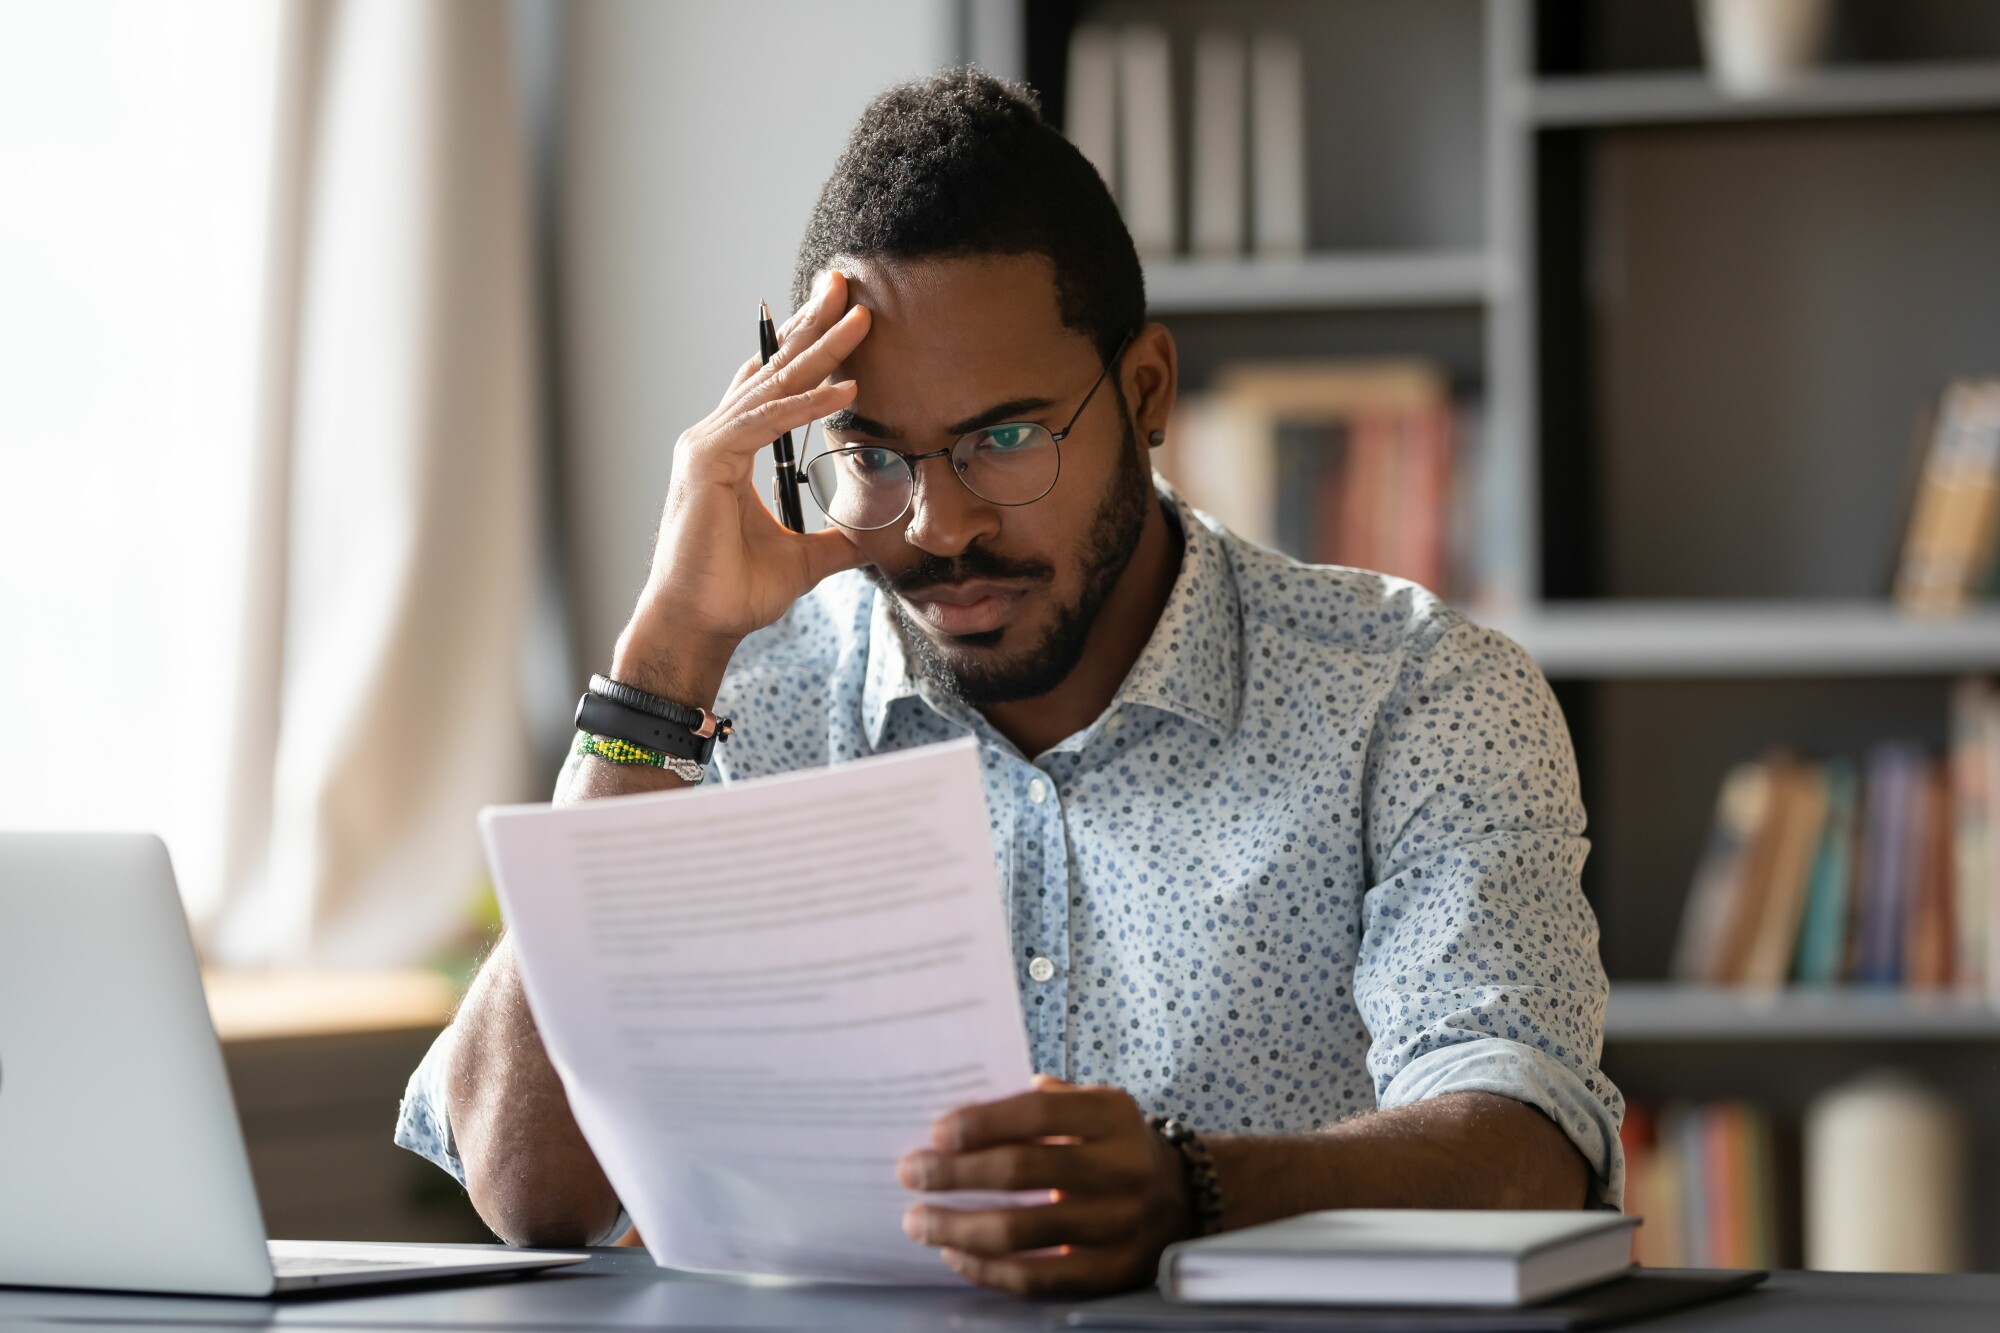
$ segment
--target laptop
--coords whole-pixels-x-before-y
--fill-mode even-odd
[[[308,1289],[382,1284],[556,1267],[584,1261],[588,1254],[411,1245],[267,1241],[242,1136],[166,847],[151,835],[0,833],[0,1284],[259,1297]],[[384,1107],[384,1136],[395,1108]]]

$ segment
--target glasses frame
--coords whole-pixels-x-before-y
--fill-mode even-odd
[[[908,495],[902,508],[894,518],[873,527],[855,528],[836,520],[820,503],[810,482],[808,469],[822,459],[872,449],[887,448],[883,445],[857,445],[826,449],[799,467],[799,475],[816,508],[832,523],[848,531],[874,532],[891,528],[905,519],[914,505],[919,477],[918,464],[933,459],[950,456],[966,441],[989,432],[1011,426],[1031,426],[1046,430],[1038,422],[1004,421],[984,426],[960,436],[944,449],[918,454],[900,454],[910,478]],[[1048,432],[1056,451],[1056,467],[1047,487],[1039,494],[1027,500],[1010,502],[992,500],[973,489],[956,466],[950,471],[959,484],[984,503],[1008,507],[1020,507],[1037,502],[1052,492],[1061,474],[1061,446],[1110,373],[1120,362],[1134,335],[1128,332],[1105,364],[1072,415],[1060,430]]]

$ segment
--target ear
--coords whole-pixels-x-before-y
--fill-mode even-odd
[[[1155,433],[1165,431],[1176,397],[1178,373],[1176,344],[1170,331],[1161,323],[1146,324],[1134,337],[1124,356],[1120,387],[1131,414],[1135,431],[1143,448]]]

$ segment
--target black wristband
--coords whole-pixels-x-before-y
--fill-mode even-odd
[[[657,717],[678,723],[691,729],[698,729],[702,723],[704,710],[676,703],[598,674],[592,674],[589,683],[589,692]]]
[[[696,728],[630,707],[614,699],[592,692],[581,696],[575,718],[576,729],[589,734],[604,736],[706,765],[712,755],[716,741],[728,735],[727,719],[718,719],[714,734],[698,736]]]

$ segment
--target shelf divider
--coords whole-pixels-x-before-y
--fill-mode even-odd
[[[1784,601],[1700,602],[1610,600],[1545,603],[1516,617],[1490,619],[1490,626],[1518,640],[1552,678],[1625,678],[1926,676],[2000,672],[2000,609],[1981,608],[1953,617],[1916,616],[1900,611],[1887,601]]]
[[[1474,305],[1485,303],[1494,288],[1494,264],[1485,252],[1437,252],[1321,253],[1294,258],[1178,259],[1149,261],[1145,269],[1148,303],[1155,314],[1321,310]]]
[[[1794,88],[1765,97],[1745,98],[1724,94],[1702,72],[1541,78],[1522,89],[1516,106],[1523,118],[1539,128],[1610,126],[1660,123],[1939,113],[2000,108],[2000,61],[1978,61],[1835,67],[1818,71]]]
[[[1665,983],[1613,982],[1606,1022],[1606,1043],[1645,1042],[1938,1041],[2000,1039],[2000,1005],[1978,995],[1853,987],[1789,988],[1773,991],[1723,989]]]

